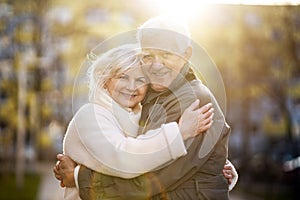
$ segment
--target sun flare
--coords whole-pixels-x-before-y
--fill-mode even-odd
[[[253,5],[300,5],[300,0],[153,0],[152,3],[161,14],[172,16],[173,18],[188,21],[193,18],[197,15],[207,12],[207,8],[211,5],[216,4],[230,4]]]

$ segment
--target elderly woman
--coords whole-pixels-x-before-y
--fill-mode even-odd
[[[155,169],[160,166],[179,157],[183,156],[187,153],[184,140],[191,138],[207,130],[212,125],[212,113],[211,104],[207,104],[199,109],[198,106],[199,102],[195,101],[183,114],[179,123],[173,122],[164,124],[159,128],[155,130],[151,130],[142,135],[137,135],[141,110],[140,102],[143,100],[147,90],[147,78],[145,77],[141,68],[138,46],[131,44],[117,47],[108,51],[95,60],[89,69],[89,103],[81,107],[70,122],[65,136],[63,149],[65,155],[67,155],[78,164],[84,165],[98,172],[123,178],[132,178]],[[65,189],[65,199],[80,199],[77,189],[74,187]]]

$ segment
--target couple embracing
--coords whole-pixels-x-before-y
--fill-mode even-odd
[[[220,108],[214,96],[206,86],[195,76],[190,59],[193,51],[189,31],[186,25],[163,17],[157,17],[147,21],[137,30],[137,44],[127,44],[116,47],[97,57],[89,68],[89,103],[81,107],[73,117],[68,127],[64,140],[64,154],[59,154],[57,163],[53,170],[56,178],[60,180],[62,186],[66,186],[65,193],[65,199],[170,199],[229,199],[229,190],[236,184],[237,174],[232,164],[227,160],[230,129]]]

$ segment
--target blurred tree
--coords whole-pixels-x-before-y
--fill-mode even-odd
[[[207,22],[213,27],[202,32],[199,39],[206,47],[224,76],[225,83],[229,100],[250,101],[266,95],[270,97],[280,106],[282,113],[285,113],[286,108],[286,99],[291,95],[289,91],[290,86],[289,82],[293,79],[299,77],[299,42],[299,28],[299,6],[217,6],[214,11],[218,11],[219,15]]]
[[[287,105],[288,99],[292,97],[289,91],[291,81],[295,78],[300,78],[300,60],[298,54],[300,44],[299,31],[296,26],[296,22],[300,20],[299,17],[300,6],[285,6],[281,7],[272,7],[270,14],[263,13],[267,23],[269,33],[269,37],[264,45],[264,53],[268,66],[265,70],[261,72],[264,76],[264,87],[266,94],[268,94],[278,106],[280,111],[286,120],[286,128],[285,132],[288,140],[292,140],[291,121],[291,115],[289,112]],[[275,21],[277,23],[271,23]]]
[[[41,57],[41,41],[42,17],[47,1],[41,1],[25,0],[27,1],[5,1],[1,3],[1,7],[9,8],[9,14],[6,18],[5,23],[2,23],[2,29],[1,38],[7,41],[7,47],[0,52],[1,62],[8,62],[10,70],[11,76],[6,77],[6,79],[1,85],[6,96],[4,99],[5,104],[1,104],[1,114],[8,132],[12,137],[11,138],[15,144],[16,152],[15,158],[16,170],[16,181],[18,189],[23,187],[25,156],[26,158],[25,149],[28,144],[30,148],[35,147],[34,143],[34,139],[39,130],[40,107],[39,100],[39,90],[40,80],[36,77],[40,77],[38,67],[39,69],[38,57]],[[34,163],[34,160],[29,161]]]
[[[296,89],[299,84],[300,56],[300,6],[261,6],[219,5],[207,9],[209,14],[200,17],[192,23],[193,38],[206,48],[220,70],[225,83],[228,105],[229,106],[227,115],[233,130],[232,138],[237,134],[241,134],[242,142],[237,150],[230,148],[233,155],[238,155],[241,160],[238,162],[248,168],[249,161],[253,156],[250,151],[250,141],[254,135],[252,135],[252,127],[258,125],[256,131],[266,131],[265,127],[269,127],[270,133],[264,133],[270,144],[275,137],[275,142],[284,141],[298,140],[292,136],[291,127],[291,113],[288,109],[287,101],[291,98],[299,99],[299,93]],[[273,152],[277,160],[273,160],[273,165],[278,164],[277,161],[281,162],[288,157],[284,154],[291,149],[287,144],[285,148],[277,149],[277,145],[273,145],[269,151]],[[280,130],[276,128],[280,122]],[[297,84],[292,85],[292,81]],[[263,123],[268,121],[268,125]],[[268,103],[267,108],[264,104]],[[266,143],[265,149],[268,147]]]

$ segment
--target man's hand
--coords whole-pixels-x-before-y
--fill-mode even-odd
[[[226,179],[228,179],[228,183],[231,184],[233,176],[233,174],[231,165],[227,164],[229,163],[227,161],[226,164],[224,166],[223,170],[223,174]]]
[[[56,178],[56,179],[60,181],[60,185],[61,187],[65,187],[65,186],[62,181],[62,178],[60,174],[60,168],[59,164],[60,166],[60,161],[57,161],[55,166],[53,168],[53,172]]]
[[[74,172],[74,170],[77,164],[69,157],[65,155],[61,154],[58,154],[57,156],[57,160],[58,160],[53,170],[55,176],[61,183],[60,182],[61,187],[75,187]]]
[[[236,184],[238,179],[238,174],[235,168],[232,163],[228,160],[227,160],[225,164],[223,169],[223,173],[224,177],[228,180],[229,186],[229,190],[232,190]]]

